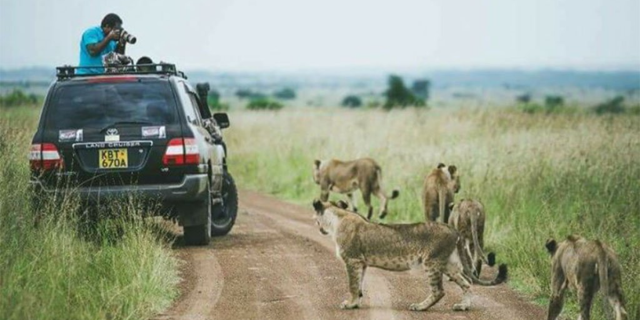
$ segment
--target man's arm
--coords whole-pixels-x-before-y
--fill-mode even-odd
[[[98,56],[105,48],[109,43],[111,41],[117,39],[118,35],[118,33],[114,30],[109,33],[103,40],[97,43],[88,44],[87,49],[90,55],[94,57]]]

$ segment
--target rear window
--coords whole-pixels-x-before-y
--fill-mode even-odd
[[[89,83],[66,84],[58,87],[48,108],[46,125],[48,128],[61,129],[101,128],[113,123],[123,121],[138,121],[161,125],[173,124],[177,122],[175,102],[169,83],[165,81],[154,80],[150,81],[143,80],[129,82]]]

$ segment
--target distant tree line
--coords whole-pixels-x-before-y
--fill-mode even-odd
[[[15,89],[9,93],[5,95],[0,95],[0,106],[5,107],[13,107],[38,104],[41,100],[41,98],[34,94],[27,94],[19,89]]]
[[[532,101],[531,94],[526,93],[516,97],[516,103],[519,109],[526,113],[532,114],[541,113],[551,114],[556,113],[572,113],[578,110],[575,106],[572,108],[566,106],[564,98],[559,95],[549,95],[545,96],[544,103],[540,104]],[[624,103],[626,99],[620,95],[596,105],[588,109],[590,111],[598,115],[631,113],[632,114],[640,114],[640,105],[630,107],[626,107]]]

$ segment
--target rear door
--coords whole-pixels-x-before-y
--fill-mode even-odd
[[[167,143],[172,137],[182,137],[182,126],[175,96],[167,78],[124,76],[111,76],[69,81],[57,87],[48,107],[44,127],[44,139],[57,145],[65,164],[65,170],[56,176],[71,177],[80,186],[102,186],[140,184],[162,184],[179,182],[183,175],[179,172],[166,170],[162,160],[167,147]]]

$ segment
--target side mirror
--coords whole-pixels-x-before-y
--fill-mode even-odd
[[[217,123],[220,128],[223,129],[228,128],[230,125],[230,123],[228,115],[225,113],[214,113],[213,117]]]

